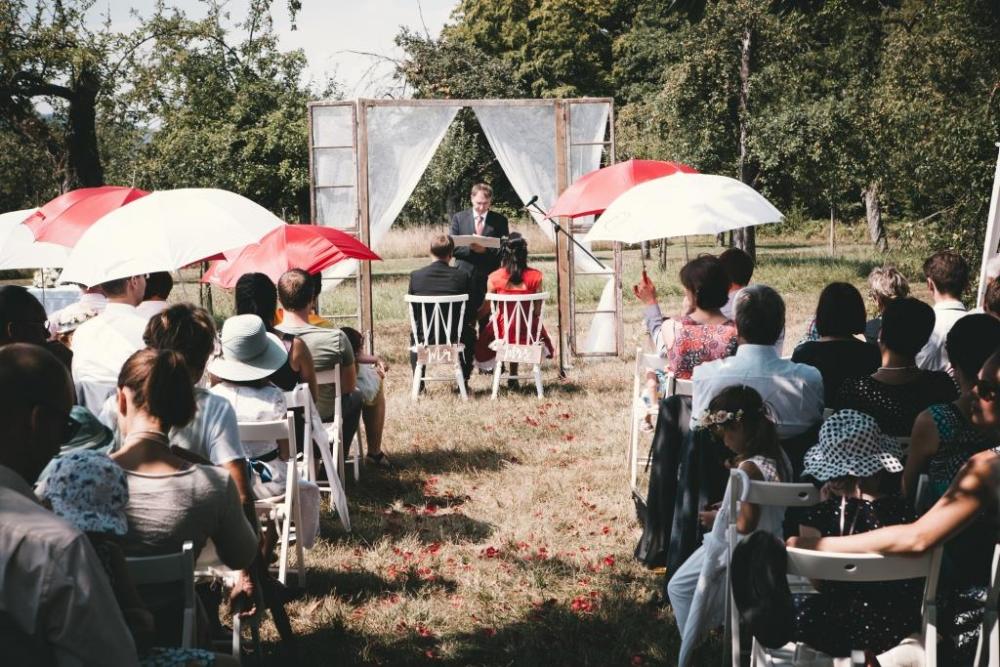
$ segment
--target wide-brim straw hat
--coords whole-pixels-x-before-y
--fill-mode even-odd
[[[868,477],[883,469],[893,473],[903,471],[902,447],[893,437],[883,434],[874,418],[856,410],[845,409],[834,414],[824,421],[819,433],[819,442],[805,453],[803,474],[821,481],[847,476]]]
[[[207,368],[209,372],[220,379],[237,382],[253,381],[269,377],[286,362],[288,354],[280,339],[276,336],[267,332],[262,319],[254,314],[232,316],[225,321],[220,335],[222,355],[211,361]]]

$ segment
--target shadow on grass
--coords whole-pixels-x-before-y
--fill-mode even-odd
[[[339,597],[361,603],[392,594],[416,594],[429,589],[440,590],[450,594],[457,590],[457,585],[453,580],[437,577],[432,580],[421,578],[417,572],[417,565],[412,565],[409,569],[401,572],[399,577],[388,579],[366,571],[348,571],[325,568],[310,568],[307,581],[307,593],[321,597],[333,594]]]
[[[768,256],[761,261],[773,268],[786,268],[790,270],[806,268],[814,269],[828,267],[844,266],[850,267],[858,278],[867,278],[872,269],[883,264],[882,262],[867,258],[867,259],[842,257],[806,256]]]

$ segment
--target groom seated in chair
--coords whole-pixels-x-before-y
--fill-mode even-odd
[[[419,296],[434,296],[469,295],[472,288],[472,278],[469,273],[451,265],[455,247],[453,239],[449,235],[441,234],[433,238],[430,249],[434,261],[426,267],[413,271],[410,275],[408,294]],[[467,381],[472,369],[475,335],[471,324],[477,315],[468,301],[465,305],[464,322],[457,321],[460,304],[455,304],[451,341],[460,342],[465,346],[461,364],[464,377]],[[414,315],[418,328],[422,326],[422,318],[418,306],[414,305]],[[415,367],[417,358],[415,352],[410,352],[411,369]],[[444,342],[443,332],[439,332],[439,341]],[[430,318],[430,306],[426,306],[428,319]]]

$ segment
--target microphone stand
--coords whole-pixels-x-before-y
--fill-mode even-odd
[[[606,272],[609,268],[605,265],[594,255],[578,241],[576,240],[574,236],[561,227],[556,220],[548,218],[547,213],[536,204],[537,197],[524,208],[532,207],[552,224],[553,228],[558,232],[562,233],[582,251],[600,266]]]

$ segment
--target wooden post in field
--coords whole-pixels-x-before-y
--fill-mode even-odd
[[[559,330],[559,378],[565,377],[565,372],[569,365],[568,361],[571,329],[571,290],[572,286],[571,265],[573,252],[570,239],[564,234],[556,232],[558,326]],[[557,100],[554,105],[555,121],[555,156],[556,192],[562,192],[569,186],[569,168],[568,161],[569,127],[568,103],[562,100]],[[568,218],[561,218],[558,223],[566,230],[572,223]]]
[[[368,171],[368,156],[369,147],[367,127],[367,105],[365,100],[359,100],[356,117],[357,129],[357,199],[359,215],[358,224],[360,241],[371,248],[370,233],[369,190]],[[370,353],[374,353],[374,343],[371,265],[371,261],[359,261],[358,277],[360,300],[361,329],[367,335],[367,346]]]
[[[836,250],[835,227],[835,208],[831,205],[830,212],[829,241],[829,252],[831,257],[835,256]]]

